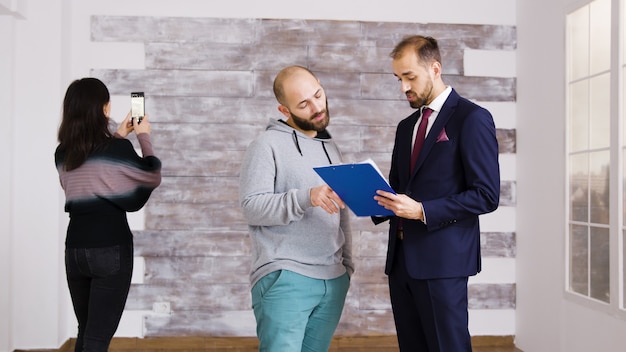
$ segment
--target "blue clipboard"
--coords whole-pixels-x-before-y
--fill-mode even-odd
[[[373,198],[376,194],[376,190],[383,190],[395,194],[395,192],[386,180],[375,167],[371,162],[364,162],[362,163],[332,165],[313,168],[320,177],[333,189],[352,211],[357,216],[382,216],[395,215],[392,211],[386,209],[378,204]]]

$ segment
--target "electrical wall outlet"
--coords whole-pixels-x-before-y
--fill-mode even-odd
[[[171,312],[170,302],[156,302],[154,303],[153,304],[153,309],[152,309],[154,313],[163,314],[170,314]]]

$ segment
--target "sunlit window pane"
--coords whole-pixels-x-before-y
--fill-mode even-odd
[[[621,308],[626,310],[626,232],[622,230],[622,234],[621,258],[623,267],[622,268],[622,282],[621,289],[622,301]],[[626,65],[626,25],[623,24],[626,22],[626,2],[622,1],[622,10],[621,25],[622,29],[621,38],[621,46],[624,51],[622,57],[622,65]],[[624,212],[623,221],[625,222],[624,226],[626,226],[626,151],[623,152],[624,160],[622,160],[624,178],[623,183],[624,185],[622,195],[622,203]],[[622,79],[622,90],[624,95],[621,100],[623,114],[621,117],[622,124],[626,130],[626,109],[623,104],[626,99],[626,90],[623,85],[626,80]],[[626,68],[622,67],[622,72],[623,78],[626,78]],[[623,145],[626,144],[626,133],[623,134]]]
[[[589,220],[588,174],[588,153],[570,156],[570,217],[571,221],[588,222]]]
[[[609,229],[605,228],[591,227],[590,242],[590,269],[590,296],[596,299],[606,302],[610,302],[610,290],[609,247]]]
[[[569,127],[570,133],[570,147],[572,152],[573,152],[589,149],[589,80],[583,80],[570,84],[569,94],[570,104],[570,113],[569,111],[570,123]]]
[[[622,128],[624,129],[622,137],[622,145],[626,147],[626,108],[625,106],[623,110],[622,108]],[[626,89],[622,89],[623,94],[624,94],[622,98],[622,102],[626,101]],[[626,69],[622,68],[624,81],[622,82],[626,82]],[[626,47],[626,43],[624,43],[625,48]]]
[[[623,261],[622,284],[623,284],[622,289],[623,298],[622,309],[626,308],[625,306],[626,304],[626,260]],[[623,257],[626,253],[626,232],[623,231],[622,246],[621,250],[622,250]]]
[[[569,62],[570,82],[589,75],[589,6],[585,6],[568,16],[568,27],[569,49],[568,58]]]
[[[600,148],[607,148],[610,144],[610,76],[608,73],[592,78],[590,81],[590,120],[591,124],[590,147],[591,149]]]
[[[597,0],[590,3],[590,9],[590,73],[591,75],[611,69],[610,68],[611,30],[611,0]]]
[[[621,250],[622,266],[622,309],[626,309],[626,232],[622,230],[622,246]],[[622,19],[621,17],[622,25],[622,47],[624,51],[622,58],[622,65],[626,64],[626,25],[622,24],[626,21],[626,4],[622,1]],[[625,160],[622,160],[624,180],[624,185],[622,193],[622,197],[623,201],[622,206],[624,213],[624,226],[626,226],[626,152],[623,153]],[[622,115],[622,124],[626,130],[626,110],[623,105],[626,98],[626,90],[622,86],[622,91],[624,95],[622,98]],[[622,71],[623,78],[626,78],[626,70],[623,66]],[[622,140],[623,146],[626,142],[626,132]],[[622,82],[626,82],[626,79],[623,79]]]
[[[623,190],[626,190],[626,151],[624,151],[622,158],[623,158],[622,163],[623,174],[622,177],[623,177],[622,182],[623,186]],[[623,205],[622,209],[623,215],[622,221],[624,226],[626,227],[626,192],[622,191],[622,199]],[[625,262],[626,264],[626,259]]]
[[[608,150],[606,151],[590,153],[589,185],[590,189],[589,195],[590,203],[590,222],[598,224],[609,224],[609,198],[610,192],[609,183],[610,161],[610,154]]]
[[[622,57],[622,63],[626,63],[626,26],[624,25],[623,25],[626,20],[626,1],[622,0],[622,16],[620,20],[622,24],[622,49],[624,50]]]
[[[589,274],[588,267],[588,227],[581,225],[570,225],[570,289],[575,292],[585,295],[588,295],[588,280]]]
[[[622,110],[622,128],[624,129],[622,133],[622,145],[626,146],[626,108]],[[626,101],[626,93],[626,89],[622,89],[623,94],[624,94],[622,98],[622,102]],[[622,82],[626,82],[626,69],[622,68],[623,73],[622,74],[624,81]],[[624,43],[625,48],[626,47],[626,43]]]

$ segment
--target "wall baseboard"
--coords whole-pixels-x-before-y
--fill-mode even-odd
[[[214,349],[222,349],[232,347],[253,349],[258,347],[258,341],[256,337],[223,337],[193,336],[191,337],[156,337],[134,338],[114,338],[110,346],[109,352],[118,352],[142,350],[147,351],[151,349],[162,351],[167,350],[172,351],[193,349],[210,351]],[[396,335],[368,335],[364,336],[335,336],[330,349],[350,347],[355,348],[362,347],[366,348],[381,347],[397,348]],[[472,343],[473,347],[508,346],[514,346],[514,336],[472,336]],[[29,352],[74,352],[75,338],[70,338],[57,350],[27,350]],[[13,352],[27,352],[26,350],[17,350]]]

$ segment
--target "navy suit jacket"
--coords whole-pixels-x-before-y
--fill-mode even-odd
[[[413,129],[419,118],[419,110],[403,120],[398,125],[396,133],[389,178],[390,184],[397,193],[403,193],[423,204],[427,224],[417,220],[402,219],[404,236],[403,245],[409,275],[416,279],[427,279],[472,276],[481,270],[479,215],[494,211],[498,207],[500,191],[500,180],[496,131],[492,116],[487,110],[460,96],[453,89],[428,133],[413,172],[410,171]],[[390,274],[396,247],[398,224],[398,217],[391,217],[388,252],[385,273]]]

